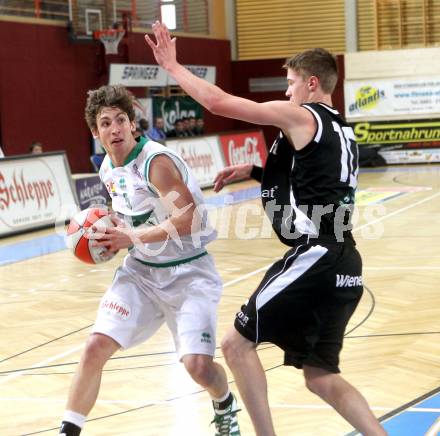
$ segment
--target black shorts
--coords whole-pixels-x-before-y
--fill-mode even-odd
[[[362,295],[362,262],[353,239],[347,238],[343,243],[316,241],[301,245],[288,251],[282,259],[271,266],[260,284],[247,303],[236,316],[235,327],[244,337],[256,343],[269,342],[275,344],[285,351],[284,364],[302,368],[304,364],[325,369],[334,373],[339,373],[339,354],[342,348],[343,337],[346,326]]]

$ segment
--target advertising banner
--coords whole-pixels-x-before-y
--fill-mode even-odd
[[[72,217],[77,209],[77,202],[72,187],[69,167],[64,153],[56,153],[31,156],[13,158],[0,159],[0,235],[4,236],[39,227],[48,226]]]
[[[201,137],[192,137],[166,141],[166,146],[172,149],[178,153],[188,165],[191,169],[201,188],[213,186],[214,179],[218,171],[224,168],[225,164],[223,158],[220,148],[218,136],[205,136]]]
[[[440,114],[440,79],[438,75],[433,76],[402,78],[351,80],[346,80],[344,84],[345,104],[345,113],[348,120],[353,121],[357,119],[371,119],[374,117],[398,117],[405,118],[413,115],[436,114]]]
[[[171,85],[177,85],[177,83],[172,77],[167,74],[165,70],[157,65],[129,64],[110,64],[109,85],[121,84],[127,87],[163,87]],[[185,65],[193,74],[211,83],[215,84],[216,78],[216,66]]]
[[[402,148],[417,148],[440,147],[440,120],[434,120],[392,121],[363,121],[352,124],[356,139],[359,145],[371,145],[392,146]]]
[[[198,118],[203,117],[203,107],[190,97],[188,96],[176,96],[168,98],[158,97],[153,98],[153,118],[159,117],[163,118],[165,126],[165,132],[173,130],[175,121],[178,119],[186,117],[193,117]]]
[[[107,190],[104,185],[101,181],[98,175],[94,176],[91,176],[76,178],[75,183],[78,201],[81,210],[98,205],[106,205],[110,198],[108,194]]]
[[[380,150],[379,152],[385,160],[387,164],[399,164],[422,163],[436,163],[440,162],[440,148],[433,149],[412,149],[390,150]]]
[[[188,65],[184,66],[191,71],[196,76],[205,80],[215,85],[216,77],[216,66],[210,66]],[[177,85],[177,82],[170,76],[168,76],[168,85]]]
[[[225,134],[219,136],[220,141],[227,166],[248,163],[258,166],[263,167],[267,157],[267,150],[265,140],[262,131],[253,131],[249,132],[246,132],[234,134]]]
[[[129,87],[162,87],[167,86],[167,74],[164,69],[163,69],[157,65],[147,65],[125,64],[110,64],[109,85],[115,85],[120,84]]]

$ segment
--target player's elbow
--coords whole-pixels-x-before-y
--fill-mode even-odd
[[[225,93],[214,93],[207,98],[207,105],[205,106],[211,113],[215,115],[228,116],[228,109],[230,105],[231,100],[229,95]]]
[[[207,110],[213,114],[217,115],[221,115],[220,111],[221,109],[222,101],[223,99],[219,96],[215,94],[212,94],[207,97],[205,106]]]

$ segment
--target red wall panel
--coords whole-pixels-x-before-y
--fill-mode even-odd
[[[0,142],[7,155],[27,153],[30,143],[35,140],[42,141],[45,151],[66,150],[73,173],[91,171],[89,157],[91,152],[89,131],[84,120],[84,108],[87,91],[108,82],[104,52],[101,43],[90,43],[74,44],[69,41],[66,27],[0,21],[0,77]],[[260,102],[276,99],[286,99],[284,92],[249,93],[248,78],[260,77],[285,76],[284,59],[231,62],[229,41],[198,38],[178,37],[177,44],[179,61],[186,64],[215,65],[217,70],[217,84],[226,91]],[[155,64],[154,57],[146,45],[142,34],[132,34],[121,42],[120,55],[110,57],[112,62],[143,64]],[[213,115],[205,111],[206,133],[255,128],[254,125]],[[335,106],[343,112],[343,56],[338,56],[340,79],[333,97]],[[262,126],[269,147],[278,130],[270,126]],[[137,97],[145,97],[145,90],[141,88],[131,88]]]
[[[0,142],[6,155],[27,153],[30,142],[37,140],[43,143],[45,151],[66,150],[73,173],[91,171],[89,157],[91,152],[89,131],[84,120],[84,107],[88,90],[96,88],[107,82],[108,77],[105,71],[105,60],[100,43],[90,43],[74,44],[69,42],[66,28],[56,26],[0,21],[0,122]],[[228,41],[220,40],[178,37],[179,60],[184,64],[215,65],[217,69],[217,81],[224,90],[231,91],[230,50]],[[112,57],[112,61],[144,64],[155,63],[151,51],[146,45],[142,34],[132,34],[122,44],[121,55]],[[206,132],[214,132],[233,129],[233,121],[206,113]],[[145,96],[145,90],[134,87],[133,92],[139,97]]]

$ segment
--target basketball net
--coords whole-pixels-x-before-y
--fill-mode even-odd
[[[122,29],[104,29],[95,32],[94,34],[96,39],[98,39],[104,44],[105,48],[106,55],[113,54],[118,54],[118,46],[126,31]]]

